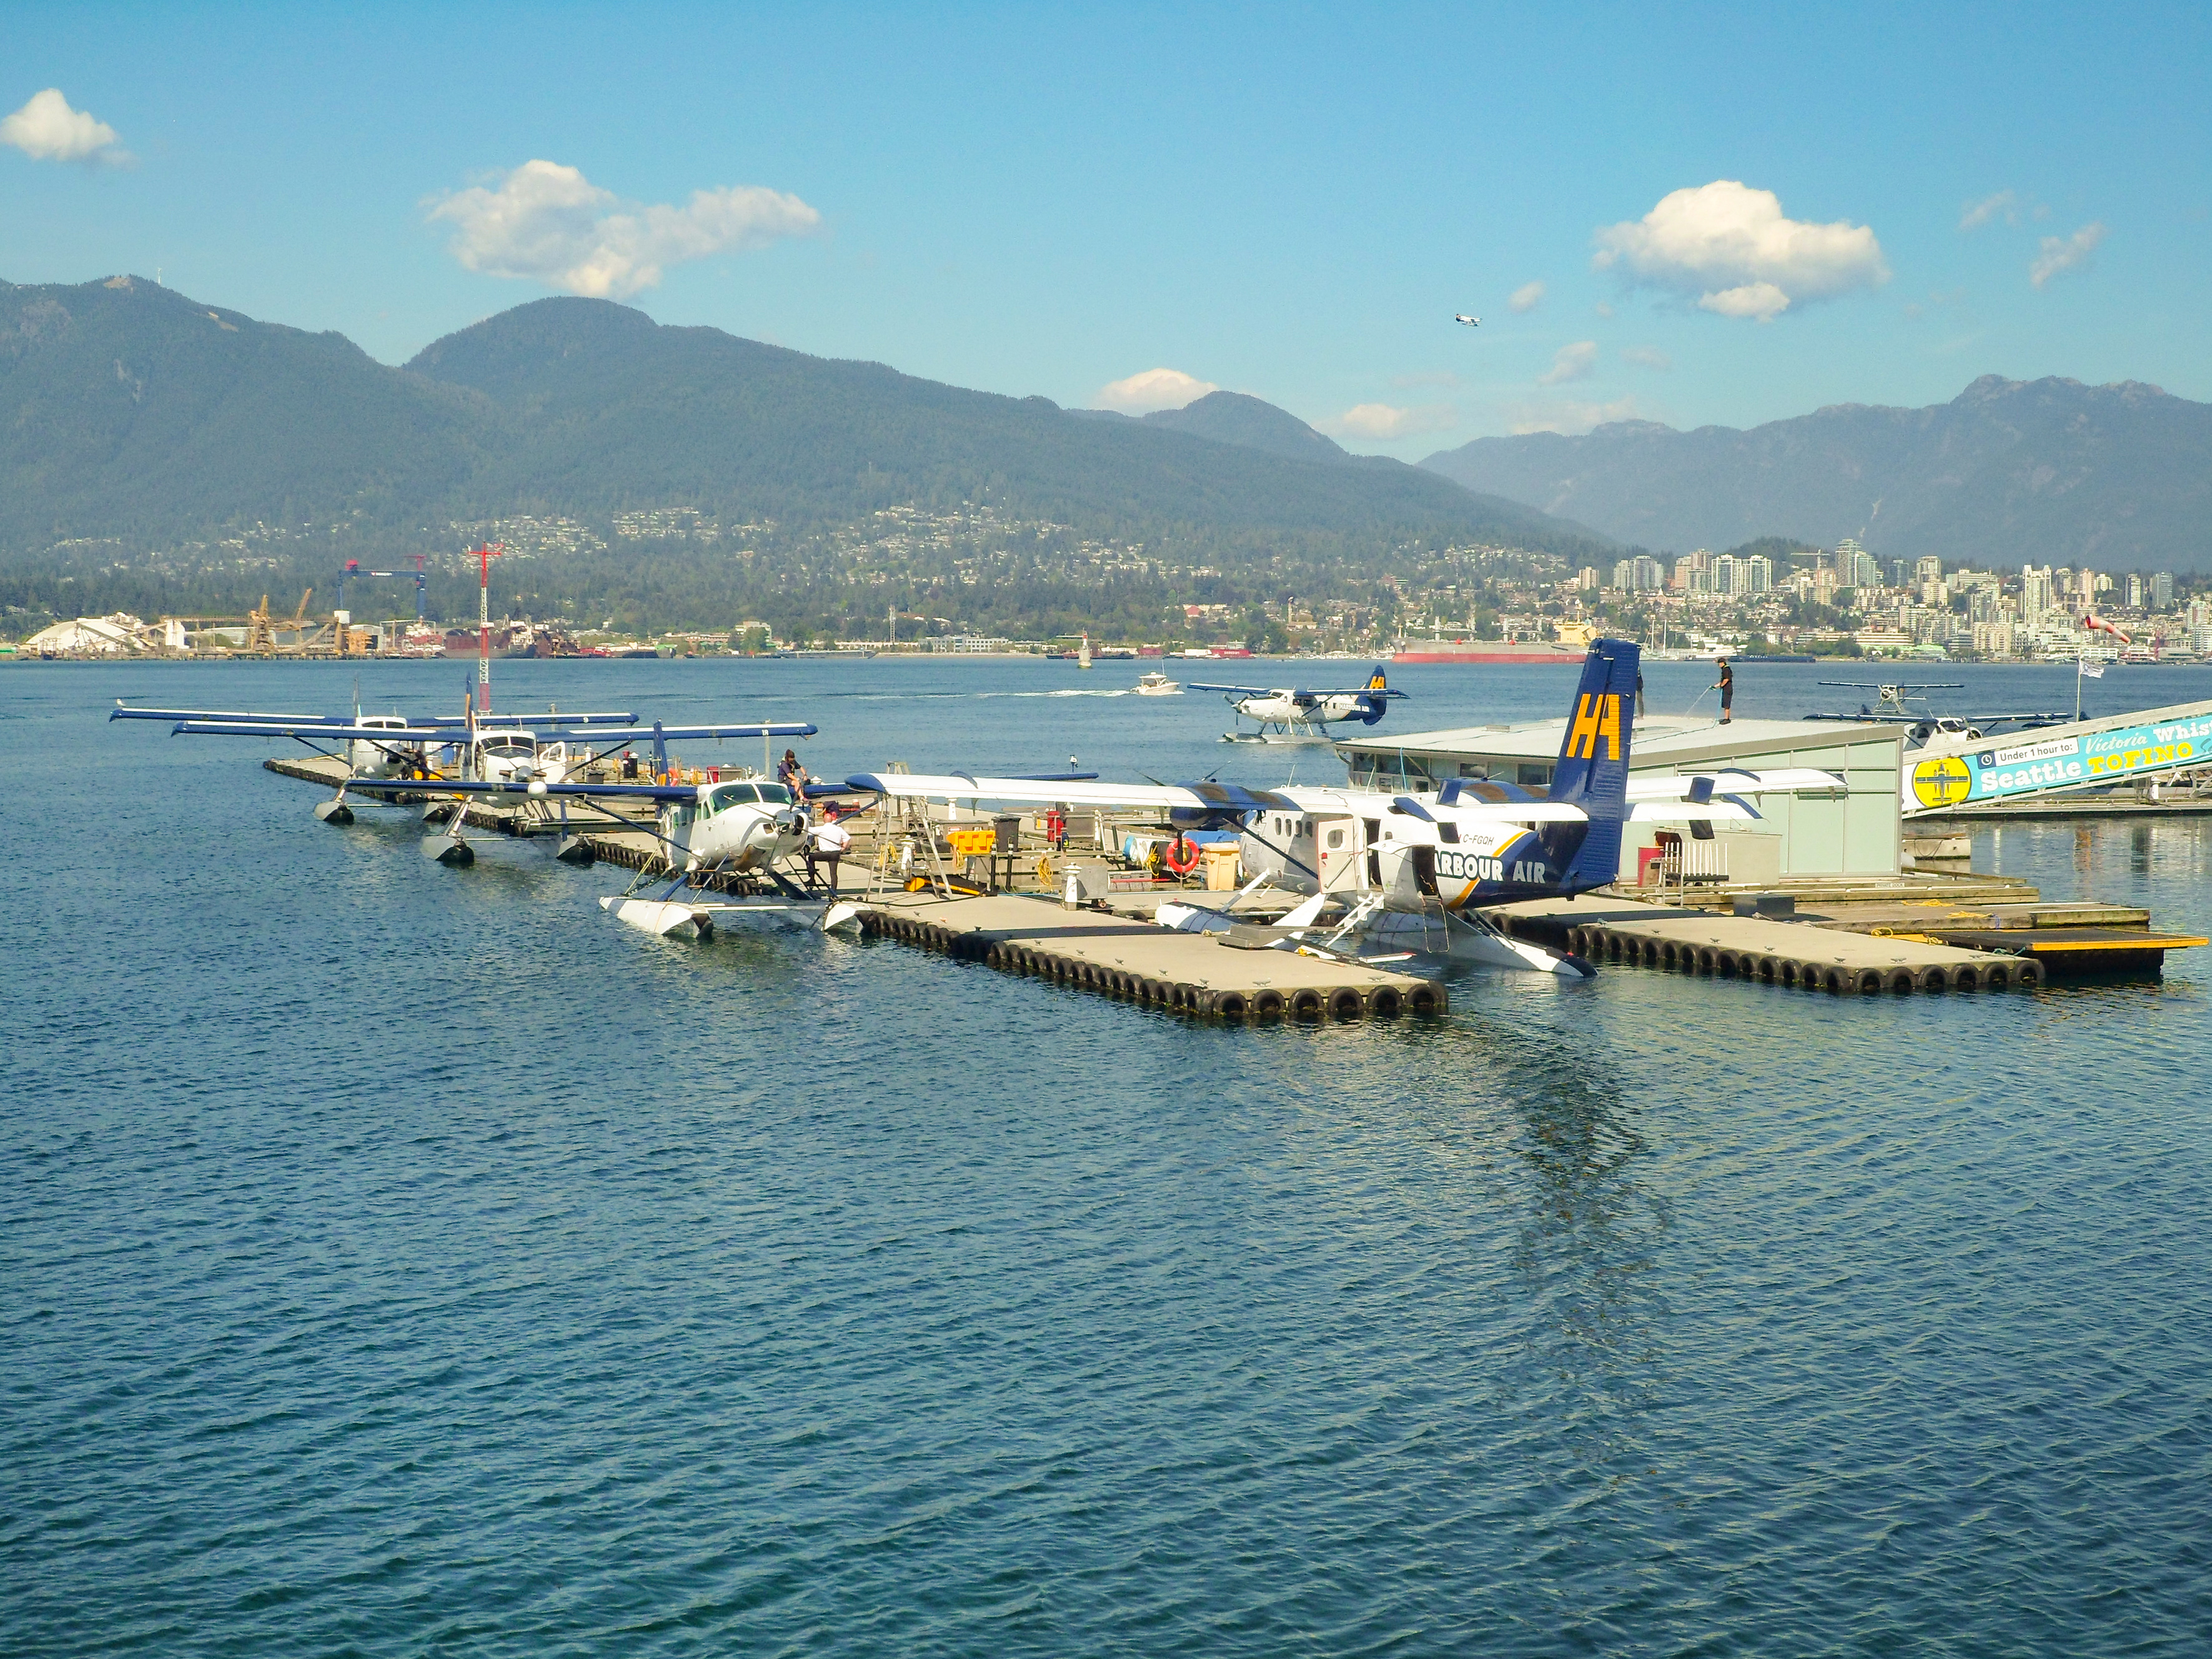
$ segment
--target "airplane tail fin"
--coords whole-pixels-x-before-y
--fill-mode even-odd
[[[1562,871],[1561,885],[1576,892],[1610,883],[1618,878],[1624,828],[1627,819],[1626,787],[1640,649],[1635,643],[1601,637],[1590,644],[1548,793],[1549,799],[1581,806],[1588,815],[1587,823],[1554,826],[1547,832],[1548,861]]]
[[[1364,724],[1371,726],[1380,721],[1389,707],[1388,689],[1386,670],[1382,664],[1377,663],[1372,669],[1358,704],[1362,712],[1359,717]]]

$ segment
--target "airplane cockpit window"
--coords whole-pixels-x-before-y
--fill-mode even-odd
[[[735,783],[723,785],[714,789],[710,795],[708,803],[710,811],[717,813],[732,805],[756,802],[759,797],[758,787],[750,784]]]
[[[789,789],[784,785],[775,783],[763,783],[757,786],[760,801],[771,805],[790,805],[792,799]]]

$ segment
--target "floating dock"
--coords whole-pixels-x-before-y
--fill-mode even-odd
[[[1243,949],[1232,936],[1182,933],[1099,910],[1066,908],[1050,898],[1022,895],[945,897],[927,891],[873,895],[861,901],[863,933],[923,946],[967,960],[1188,1015],[1237,1022],[1281,1018],[1312,1022],[1440,1016],[1449,1012],[1448,993],[1436,981],[1380,969],[1267,947]]]
[[[1923,992],[2031,988],[2044,983],[2045,968],[2033,958],[1999,956],[1914,935],[1877,936],[1838,931],[1802,921],[1784,921],[1586,897],[1507,905],[1484,912],[1504,933],[1569,951],[1596,963],[1639,965],[1846,996]]]
[[[1649,966],[1844,996],[2035,988],[2051,978],[2160,972],[2166,951],[2206,945],[2206,939],[2152,931],[2148,912],[2124,906],[2043,903],[2033,886],[2012,878],[1961,875],[1816,879],[1793,884],[1791,921],[1715,911],[1743,895],[1717,890],[1702,907],[1597,894],[1493,907],[1484,913],[1500,931],[1607,964]],[[1070,909],[1048,895],[869,890],[865,895],[847,885],[844,896],[861,905],[864,933],[1200,1018],[1320,1021],[1440,1016],[1449,1010],[1446,988],[1429,979],[1323,955],[1273,949],[1266,928],[1239,927],[1228,935],[1176,933],[1150,921],[1158,893],[1113,893],[1106,908]],[[649,830],[588,815],[570,819],[565,830],[600,860],[653,874],[669,871],[659,844]],[[538,810],[475,799],[465,805],[469,826],[517,837],[563,833],[562,823]],[[319,757],[266,760],[267,769],[335,788],[345,773],[343,761]],[[846,860],[848,878],[868,870],[868,855],[858,845]],[[702,888],[725,890],[731,882],[714,875]],[[1270,908],[1256,896],[1248,912]]]

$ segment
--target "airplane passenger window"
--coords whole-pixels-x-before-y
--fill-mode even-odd
[[[1328,831],[1328,844],[1331,849],[1342,849],[1345,839],[1345,831],[1340,828]]]

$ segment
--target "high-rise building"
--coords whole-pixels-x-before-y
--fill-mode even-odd
[[[1709,591],[1717,594],[1727,595],[1735,591],[1735,584],[1738,561],[1730,555],[1721,555],[1712,560],[1707,574]]]
[[[1773,588],[1773,562],[1765,555],[1754,555],[1738,562],[1746,576],[1743,591],[1754,594],[1768,592]]]
[[[2130,610],[2139,610],[2142,607],[2145,588],[2140,574],[2130,573],[2125,579],[2125,604]]]
[[[1863,588],[1881,587],[1883,584],[1879,563],[1872,555],[1861,551],[1854,556],[1852,567],[1853,586]]]
[[[1663,586],[1664,570],[1656,559],[1647,555],[1638,555],[1633,561],[1636,589],[1641,592],[1656,592]]]
[[[2056,595],[2056,585],[2052,570],[2047,566],[2022,565],[2022,585],[2021,606],[2024,616],[2031,621],[2039,618],[2054,608]]]
[[[2151,580],[2152,600],[2155,608],[2163,611],[2170,609],[2172,604],[2173,575],[2172,572],[2160,572],[2154,574]]]
[[[1943,574],[1941,557],[1935,556],[1923,556],[1916,561],[1913,573],[1915,581],[1922,584],[1941,580]]]

